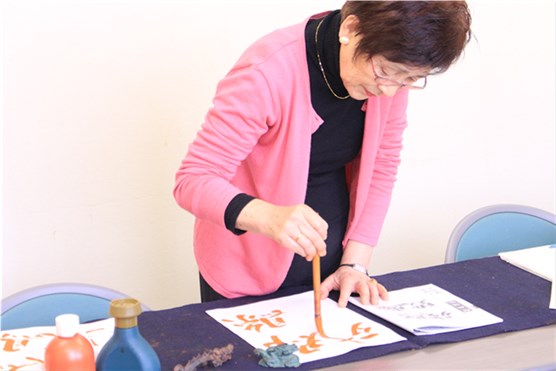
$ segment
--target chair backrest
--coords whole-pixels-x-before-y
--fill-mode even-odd
[[[544,210],[524,205],[501,204],[483,207],[467,215],[455,227],[449,239],[444,262],[448,263],[496,255],[500,252],[517,250],[529,247],[547,245],[556,243],[556,215]]]
[[[55,317],[60,314],[73,313],[79,315],[81,323],[110,317],[109,310],[111,300],[129,297],[121,292],[100,286],[78,283],[56,283],[29,288],[6,298],[2,300],[0,322],[0,330],[37,326],[55,326]],[[149,310],[148,306],[142,305],[143,312]]]

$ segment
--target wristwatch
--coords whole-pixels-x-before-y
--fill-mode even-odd
[[[339,267],[341,267],[345,266],[350,267],[357,271],[362,273],[368,276],[368,272],[366,268],[364,266],[357,264],[340,264]]]

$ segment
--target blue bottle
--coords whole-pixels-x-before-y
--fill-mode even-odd
[[[141,312],[141,305],[137,300],[128,298],[127,299],[112,300],[110,307],[110,315],[115,318],[115,327],[114,334],[101,350],[98,355],[96,362],[96,367],[97,371],[115,371],[130,370],[161,371],[161,365],[158,357],[151,345],[142,337],[139,331],[137,323],[137,318]]]

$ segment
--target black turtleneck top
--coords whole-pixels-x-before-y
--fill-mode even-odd
[[[321,258],[321,272],[323,279],[337,270],[343,252],[342,243],[346,228],[349,212],[349,191],[346,183],[345,165],[356,157],[361,147],[365,113],[361,108],[364,102],[355,100],[350,97],[346,99],[339,99],[333,95],[326,83],[318,62],[317,49],[328,81],[332,90],[340,97],[348,95],[340,77],[339,62],[340,45],[338,39],[341,12],[337,10],[320,19],[311,19],[306,26],[305,35],[306,49],[310,79],[311,99],[313,107],[324,122],[312,136],[308,184],[305,202],[323,217],[329,225],[327,242],[327,255]],[[312,265],[302,257],[296,254],[281,288],[312,284]],[[235,197],[226,208],[225,219],[227,228],[237,234],[243,233],[235,228],[235,222],[240,211],[253,197],[243,194]],[[318,26],[318,45],[314,42]]]

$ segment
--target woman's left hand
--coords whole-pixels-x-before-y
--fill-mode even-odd
[[[352,293],[358,293],[362,304],[366,305],[371,304],[375,305],[379,303],[379,299],[388,300],[388,292],[385,287],[374,279],[369,277],[365,274],[350,267],[345,266],[339,268],[331,275],[324,280],[321,285],[321,300],[327,298],[330,292],[334,290],[339,290],[340,294],[338,304],[341,307],[346,307],[349,299]]]

